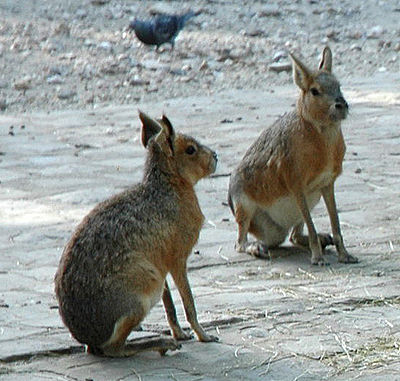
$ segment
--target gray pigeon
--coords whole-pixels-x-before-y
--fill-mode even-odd
[[[140,20],[136,19],[130,22],[129,28],[135,31],[137,38],[145,44],[150,45],[156,45],[156,51],[163,43],[170,43],[173,50],[174,47],[175,39],[184,26],[189,19],[200,14],[200,11],[197,12],[189,11],[181,15],[159,14],[148,20]]]

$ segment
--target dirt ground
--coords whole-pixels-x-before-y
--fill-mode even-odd
[[[0,108],[8,112],[41,110],[94,108],[114,104],[133,104],[145,101],[163,101],[180,96],[213,95],[227,89],[244,89],[273,90],[276,86],[289,83],[291,75],[288,71],[277,72],[272,69],[282,70],[288,62],[287,49],[304,57],[317,57],[323,44],[329,44],[334,52],[336,73],[343,81],[357,76],[370,76],[377,72],[399,72],[400,30],[399,24],[400,6],[398,0],[334,1],[294,0],[250,1],[178,1],[162,2],[156,1],[64,0],[1,0],[0,8]],[[171,52],[167,44],[160,54],[143,45],[126,27],[133,18],[145,18],[156,11],[179,12],[189,9],[198,10],[202,13],[191,21],[178,37],[175,50]]]
[[[400,261],[399,256],[400,184],[400,41],[400,2],[394,1],[317,1],[184,1],[158,2],[90,0],[0,1],[0,267],[0,380],[183,380],[400,380]],[[160,357],[157,353],[145,353],[129,359],[104,359],[85,354],[61,323],[53,290],[53,278],[63,248],[76,224],[98,202],[140,180],[145,152],[140,143],[137,107],[157,117],[164,110],[179,131],[188,132],[217,151],[220,159],[216,175],[199,183],[197,189],[206,222],[189,263],[189,275],[200,320],[210,333],[220,336],[220,343],[184,342],[181,350]],[[295,52],[314,68],[325,43],[332,47],[335,73],[342,83],[342,90],[350,106],[350,117],[342,124],[347,146],[343,173],[337,183],[337,200],[347,249],[361,260],[355,265],[338,264],[335,250],[326,251],[329,267],[310,266],[310,254],[288,245],[274,251],[271,261],[256,259],[233,251],[237,228],[225,200],[230,173],[261,130],[294,105],[297,92],[287,68],[287,50]],[[158,52],[142,44],[126,29],[130,20],[158,10],[179,11],[189,9],[203,11],[180,33],[173,51],[167,45]],[[144,331],[132,333],[131,338],[156,336],[168,331],[161,302],[152,310],[143,325]],[[320,203],[312,213],[319,231],[330,230],[326,210]],[[180,321],[187,327],[177,293],[173,288]]]

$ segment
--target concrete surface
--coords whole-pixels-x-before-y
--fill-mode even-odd
[[[226,191],[230,172],[262,129],[294,104],[297,91],[294,86],[274,88],[271,92],[231,90],[213,96],[173,99],[160,105],[151,103],[86,111],[0,115],[0,379],[5,381],[32,380],[243,380],[400,380],[400,261],[399,257],[400,181],[400,76],[387,74],[367,78],[359,78],[342,84],[344,94],[351,106],[351,114],[343,127],[348,148],[343,173],[337,183],[337,198],[344,237],[349,251],[359,257],[361,263],[354,265],[338,264],[334,250],[326,252],[331,266],[321,268],[310,265],[310,254],[289,246],[275,251],[270,262],[235,253],[233,247],[237,229],[226,203]],[[197,246],[198,253],[191,256],[189,274],[200,320],[208,330],[221,338],[219,343],[184,342],[181,350],[161,357],[156,353],[144,353],[128,359],[104,359],[83,353],[81,346],[73,340],[59,318],[53,287],[53,279],[62,249],[75,226],[96,203],[140,180],[145,151],[140,145],[137,106],[155,117],[164,110],[178,130],[189,133],[219,152],[220,162],[216,175],[199,183],[197,188],[206,221]],[[132,338],[158,335],[168,329],[161,302],[152,311],[143,325],[144,331],[132,334]],[[320,232],[329,230],[328,216],[323,205],[319,204],[312,214]],[[186,328],[179,297],[173,289],[180,318]]]

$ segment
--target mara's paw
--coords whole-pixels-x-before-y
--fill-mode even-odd
[[[174,339],[164,339],[159,348],[158,347],[158,351],[162,357],[163,356],[166,355],[167,351],[173,351],[181,349],[182,345],[179,343]]]
[[[334,245],[333,236],[327,233],[321,233],[317,235],[320,241],[322,249],[324,249],[328,246]]]
[[[246,244],[242,244],[238,242],[236,242],[234,247],[236,252],[241,253],[245,253],[246,251]]]
[[[193,334],[189,333],[191,332],[186,332],[182,330],[180,332],[176,333],[173,335],[176,340],[183,341],[191,340],[193,338]]]
[[[317,256],[319,257],[312,257],[311,259],[311,263],[312,265],[323,266],[328,266],[331,264],[325,260],[322,256]]]
[[[348,264],[357,263],[359,262],[358,258],[347,253],[344,255],[339,255],[339,259],[337,260],[341,263],[345,263]]]
[[[246,253],[258,258],[270,259],[270,254],[267,246],[263,243],[259,241],[251,243],[248,243],[245,250]]]
[[[199,341],[204,342],[218,342],[219,340],[220,339],[216,336],[210,334],[206,334],[206,333],[202,335],[199,337]]]

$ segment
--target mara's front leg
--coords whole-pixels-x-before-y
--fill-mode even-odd
[[[192,335],[189,333],[185,333],[181,327],[177,318],[176,311],[173,301],[172,296],[166,279],[165,281],[164,290],[162,298],[168,322],[171,328],[173,337],[178,340],[188,340],[192,338]]]
[[[338,253],[338,258],[339,262],[348,263],[357,263],[358,261],[357,257],[350,255],[347,251],[344,245],[343,238],[341,232],[338,214],[336,204],[334,192],[334,184],[333,182],[322,189],[322,193],[328,212],[331,224],[332,231],[334,244]]]
[[[302,192],[297,192],[294,196],[299,209],[301,213],[308,230],[308,235],[309,247],[311,251],[311,263],[314,265],[324,265],[329,264],[324,260],[323,256],[321,243],[318,236],[313,222],[311,216],[309,208],[307,204],[306,197]]]
[[[198,337],[199,341],[206,342],[212,342],[219,341],[217,337],[206,333],[199,323],[197,319],[197,315],[194,301],[193,297],[187,276],[186,263],[180,266],[173,272],[171,274],[177,287],[183,302],[185,312],[187,320]]]

